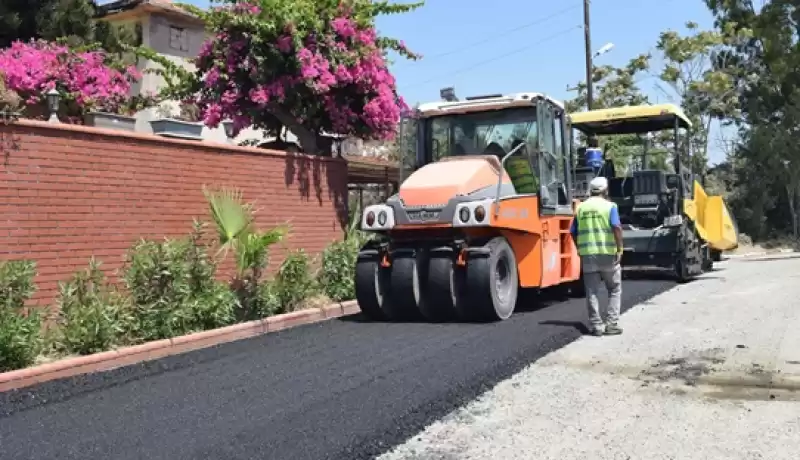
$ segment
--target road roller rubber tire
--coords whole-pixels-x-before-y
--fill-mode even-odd
[[[416,321],[424,318],[420,312],[420,304],[425,301],[422,283],[426,278],[426,255],[418,251],[410,250],[397,250],[392,253],[392,268],[390,278],[390,298],[385,304],[384,312],[391,321]]]
[[[380,267],[380,254],[377,250],[367,249],[359,252],[357,259],[355,271],[355,289],[356,299],[363,314],[369,319],[375,321],[384,321],[388,319],[385,310],[388,297],[389,277],[389,268]]]
[[[468,252],[465,285],[465,308],[461,309],[470,319],[478,321],[496,321],[508,319],[513,313],[516,305],[519,288],[519,279],[516,260],[513,251],[505,238],[495,237],[482,247]]]
[[[449,247],[433,248],[429,253],[427,272],[423,300],[418,305],[421,314],[427,321],[440,322],[451,321],[458,318],[458,311],[456,307],[459,301],[459,289],[462,283],[463,271],[455,267],[455,251]]]

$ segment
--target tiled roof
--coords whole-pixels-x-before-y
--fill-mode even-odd
[[[99,16],[107,16],[113,14],[131,10],[141,7],[150,7],[147,9],[157,9],[166,12],[178,14],[197,19],[193,14],[174,4],[172,0],[119,0],[99,6],[98,10]]]

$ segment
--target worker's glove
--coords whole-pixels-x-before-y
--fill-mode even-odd
[[[615,265],[619,265],[621,262],[623,251],[620,251],[618,250],[615,256],[614,262],[615,260]]]

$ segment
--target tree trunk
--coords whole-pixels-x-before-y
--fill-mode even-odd
[[[797,187],[794,186],[794,184],[787,184],[786,187],[788,204],[790,212],[792,223],[792,234],[794,239],[797,240],[799,231],[798,226],[798,218],[797,199],[796,201],[797,193]]]
[[[704,142],[703,155],[703,169],[702,174],[705,174],[705,166],[708,162],[708,156],[707,158],[709,148],[710,136],[710,127],[713,119],[709,116],[705,124]]]
[[[315,155],[319,153],[318,135],[304,126],[290,114],[281,107],[277,105],[271,105],[270,112],[290,131],[296,136],[304,153]]]

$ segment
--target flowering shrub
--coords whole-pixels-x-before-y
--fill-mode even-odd
[[[106,64],[106,55],[101,51],[74,51],[63,45],[42,41],[22,42],[16,41],[9,48],[0,50],[0,65],[6,87],[20,95],[27,105],[34,105],[44,101],[44,93],[55,87],[67,101],[75,103],[81,109],[95,108],[117,113],[130,100],[129,93],[131,83],[142,77],[135,67],[130,67],[121,71]]]
[[[380,14],[410,11],[420,5],[392,5],[364,0],[253,0],[249,3],[227,0],[230,4],[215,8],[209,12],[193,11],[205,19],[213,35],[204,45],[196,62],[197,69],[191,91],[195,91],[205,124],[214,128],[225,118],[233,119],[235,133],[251,125],[277,135],[284,125],[295,134],[306,151],[317,151],[317,139],[322,131],[370,139],[390,139],[394,136],[401,112],[406,106],[396,90],[395,80],[389,71],[385,55],[389,48],[410,59],[418,58],[402,42],[378,36],[374,27],[374,18]]]

